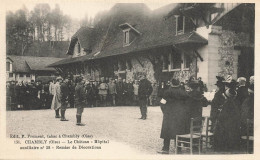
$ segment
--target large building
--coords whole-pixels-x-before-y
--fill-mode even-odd
[[[41,57],[23,56],[19,56],[7,55],[6,60],[6,80],[9,81],[29,81],[33,80],[35,81],[38,77],[49,76],[55,76],[58,72],[53,68],[47,66],[58,61],[62,60],[64,58],[45,57]]]
[[[188,4],[171,4],[152,11],[144,4],[117,4],[111,8],[109,12],[98,20],[92,28],[87,27],[79,29],[72,37],[67,53],[70,57],[50,65],[63,74],[82,74],[88,79],[98,80],[102,77],[121,77],[132,81],[137,78],[139,74],[145,74],[150,81],[155,82],[167,81],[174,77],[183,82],[192,76],[197,77],[202,77],[203,81],[208,85],[209,90],[213,90],[217,75],[225,76],[230,74],[235,78],[239,76],[249,77],[254,74],[254,14],[255,16],[254,4],[237,4],[232,3],[228,4],[220,3],[190,3]]]

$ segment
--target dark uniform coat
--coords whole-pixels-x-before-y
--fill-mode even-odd
[[[84,85],[80,83],[79,82],[75,88],[75,104],[76,106],[81,105],[85,105],[86,95],[86,91]]]
[[[16,101],[18,105],[24,105],[25,91],[25,86],[23,85],[19,86],[21,85],[17,85],[15,88]]]
[[[138,94],[139,100],[145,99],[149,97],[151,94],[153,90],[151,83],[151,82],[146,79],[144,79],[140,81],[139,85]]]
[[[60,87],[61,99],[61,104],[62,104],[69,100],[70,99],[68,99],[70,94],[70,90],[68,84],[64,83],[62,83]]]
[[[163,115],[163,120],[161,132],[161,136],[160,137],[164,139],[175,139],[176,135],[183,134],[185,134],[185,122],[188,108],[185,104],[185,101],[188,97],[187,93],[180,88],[178,87],[171,87],[165,91],[163,98],[164,99],[166,100],[166,104],[162,104],[161,109],[162,107]]]
[[[226,99],[219,114],[217,118],[216,127],[214,131],[214,150],[221,153],[227,152],[232,153],[238,152],[240,148],[240,114],[239,109],[233,98],[229,98],[227,99]]]

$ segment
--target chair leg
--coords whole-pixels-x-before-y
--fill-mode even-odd
[[[191,137],[190,144],[190,153],[192,156],[193,152],[193,139]]]
[[[247,139],[246,149],[246,153],[249,154],[249,140]]]
[[[201,139],[199,139],[199,147],[198,145],[199,154],[200,156],[201,150]]]
[[[179,154],[177,153],[178,151],[178,136],[176,136],[175,145],[175,154]]]

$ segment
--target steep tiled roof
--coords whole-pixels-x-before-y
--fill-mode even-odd
[[[32,71],[56,71],[52,68],[48,67],[47,66],[58,61],[62,60],[63,58],[45,57],[41,57],[23,56],[17,56],[7,55],[7,58],[10,58],[13,62],[13,71],[15,72],[19,72],[28,73]]]
[[[66,60],[61,61],[51,65],[52,66],[73,63],[84,60],[100,58],[117,55],[136,52],[162,46],[167,46],[180,43],[199,43],[206,44],[207,40],[198,35],[197,33],[187,30],[187,33],[180,35],[176,35],[176,31],[174,21],[175,21],[174,17],[166,19],[165,18],[169,13],[171,11],[179,5],[175,4],[171,4],[156,10],[152,11],[144,4],[116,4],[95,26],[91,31],[91,33],[88,33],[90,30],[85,28],[79,30],[73,37],[78,38],[82,46],[87,46],[87,47],[91,44],[92,53],[88,55],[84,56],[80,58],[70,58]],[[123,46],[123,31],[119,26],[126,23],[129,24],[141,33],[140,35],[136,35],[134,41],[128,46]],[[84,41],[79,39],[82,39],[83,31],[85,34]],[[72,49],[75,42],[71,41]],[[72,54],[72,51],[67,53]]]

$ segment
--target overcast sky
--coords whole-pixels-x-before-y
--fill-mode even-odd
[[[64,14],[71,16],[73,18],[81,19],[85,17],[86,13],[89,16],[94,17],[95,14],[100,11],[105,10],[109,10],[115,3],[115,1],[105,1],[101,2],[96,1],[96,2],[91,1],[79,0],[74,0],[73,2],[68,0],[58,0],[54,1],[44,1],[44,3],[48,3],[52,10],[55,6],[55,4],[59,4],[60,7]],[[20,0],[8,0],[10,1],[6,1],[6,10],[9,11],[15,11],[19,9],[24,5],[25,5],[28,10],[32,10],[34,8],[35,4],[40,3],[40,1],[32,0],[26,0],[28,1]],[[149,3],[144,3],[152,10],[163,6],[170,3],[168,2],[170,1],[160,1],[162,2],[156,1],[149,1]]]

